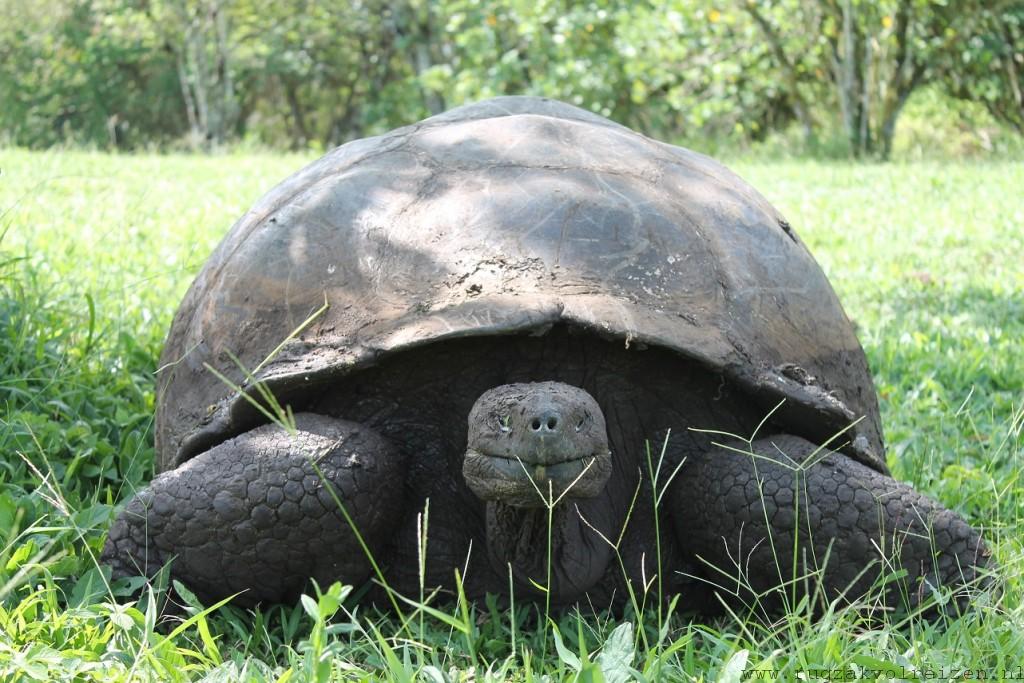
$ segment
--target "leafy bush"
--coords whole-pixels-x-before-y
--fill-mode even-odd
[[[715,139],[740,146],[797,127],[802,150],[814,150],[842,138],[849,156],[889,155],[897,121],[909,98],[924,85],[981,104],[1001,123],[1021,132],[1024,2],[881,0],[745,0],[717,5],[687,0],[640,4],[618,0],[571,1],[375,0],[330,4],[308,0],[272,4],[243,0],[0,0],[0,141],[35,148],[64,144],[134,149],[152,146],[209,149],[244,140],[255,146],[321,149],[403,125],[463,103],[503,94],[528,94],[563,99],[661,138],[681,140]]]

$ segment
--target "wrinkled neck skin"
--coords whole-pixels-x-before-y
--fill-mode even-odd
[[[574,601],[602,579],[614,558],[613,548],[594,529],[613,542],[617,536],[612,530],[611,507],[602,495],[591,499],[565,499],[550,510],[546,507],[528,508],[516,507],[495,501],[487,502],[486,527],[488,556],[494,569],[501,576],[508,576],[510,564],[516,593],[536,596],[544,594],[533,585],[548,586],[548,531],[550,519],[550,591],[552,603],[557,604]]]

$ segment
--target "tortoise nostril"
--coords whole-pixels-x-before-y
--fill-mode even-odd
[[[536,433],[545,434],[553,433],[558,431],[561,423],[561,416],[555,411],[548,410],[536,415],[532,418],[529,424],[532,431]]]

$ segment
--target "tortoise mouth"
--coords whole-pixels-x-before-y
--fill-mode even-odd
[[[515,457],[504,455],[493,455],[471,448],[466,451],[463,463],[463,475],[471,490],[482,500],[500,502],[517,507],[542,507],[559,499],[595,497],[603,490],[611,472],[611,452],[596,453],[565,459],[555,463],[544,463],[541,457],[531,454]]]

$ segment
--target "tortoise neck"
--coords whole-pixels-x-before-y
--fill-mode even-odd
[[[608,537],[601,520],[591,519],[582,505],[570,500],[553,507],[524,508],[493,501],[487,504],[486,528],[488,556],[493,567],[500,575],[507,576],[510,568],[517,592],[532,595],[543,595],[537,586],[547,587],[551,594],[553,603],[569,602],[581,597],[585,591],[602,579],[610,563],[612,549],[594,529],[598,529]]]

